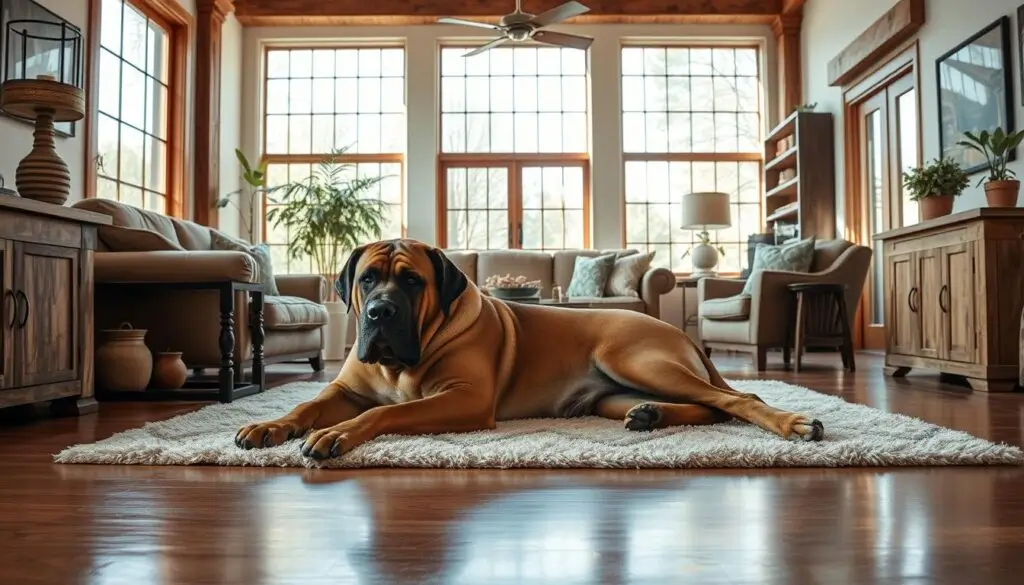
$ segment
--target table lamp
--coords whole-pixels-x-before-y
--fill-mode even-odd
[[[714,276],[718,273],[715,269],[718,263],[721,246],[711,244],[708,230],[724,229],[731,226],[729,194],[720,192],[696,192],[682,196],[681,215],[681,229],[700,230],[696,237],[701,241],[688,252],[691,256],[693,277]]]
[[[15,183],[20,196],[62,206],[70,196],[70,169],[54,148],[54,122],[73,122],[83,119],[85,111],[81,74],[82,36],[80,31],[69,24],[36,20],[11,20],[6,27],[4,54],[4,80],[0,88],[0,110],[11,116],[35,123],[33,148],[20,162],[16,170]]]

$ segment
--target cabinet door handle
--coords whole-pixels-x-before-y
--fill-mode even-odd
[[[949,295],[949,284],[944,284],[940,289],[938,299],[939,304],[940,308],[944,313],[948,313],[949,311],[948,295]],[[945,297],[946,302],[942,301]]]
[[[917,312],[917,309],[914,303],[914,296],[917,291],[917,287],[912,287],[909,292],[907,298],[908,306],[912,312]]]
[[[27,297],[24,292],[19,290],[15,293],[16,299],[16,307],[17,305],[17,297],[20,296],[21,297],[24,309],[24,313],[22,318],[19,324],[19,328],[23,329],[27,323],[29,315],[29,303]]]
[[[17,318],[18,308],[18,303],[14,292],[10,290],[6,290],[4,293],[4,304],[6,309],[8,299],[10,299],[10,321],[6,328],[13,329]]]

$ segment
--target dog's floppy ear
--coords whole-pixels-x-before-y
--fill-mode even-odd
[[[366,246],[359,246],[349,256],[338,277],[335,282],[335,288],[338,294],[340,300],[346,304],[348,312],[351,312],[352,304],[351,292],[353,284],[356,278],[356,271],[359,260],[365,250]]]
[[[452,304],[468,287],[468,280],[464,273],[439,250],[435,248],[428,248],[427,253],[433,266],[442,314],[447,318]]]

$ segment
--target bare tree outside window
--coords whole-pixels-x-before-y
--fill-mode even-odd
[[[404,233],[403,173],[406,130],[405,97],[405,50],[401,47],[320,47],[316,48],[269,48],[266,53],[266,93],[264,119],[264,155],[268,162],[268,188],[308,178],[316,164],[331,155],[334,149],[350,147],[345,154],[336,157],[339,162],[351,164],[356,176],[386,176],[373,189],[373,195],[387,203],[389,220],[382,233],[382,239],[402,237]],[[266,222],[266,212],[274,206],[273,195],[264,202],[263,238],[270,246],[275,270],[284,273],[310,273],[313,269],[311,258],[290,258],[286,251],[290,235],[286,226],[276,227]]]
[[[689,271],[689,261],[681,257],[693,245],[695,232],[680,229],[681,196],[690,192],[715,190],[729,193],[732,201],[732,227],[711,234],[727,250],[718,267],[722,273],[739,273],[746,265],[746,237],[762,230],[761,171],[764,156],[762,142],[762,93],[758,50],[753,47],[719,47],[648,46],[622,48],[622,115],[625,188],[626,247],[657,251],[654,264],[681,273]]]

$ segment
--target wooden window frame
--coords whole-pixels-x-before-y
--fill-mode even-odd
[[[165,214],[171,217],[183,218],[187,216],[188,166],[186,154],[186,99],[188,86],[187,66],[194,25],[193,18],[177,0],[123,0],[166,30],[169,36],[169,55],[167,153],[167,208]],[[99,119],[99,68],[101,49],[102,0],[89,0],[88,13],[88,57],[86,61],[86,102],[84,168],[85,173],[84,198],[96,198],[98,154],[97,129]]]
[[[627,243],[627,203],[625,189],[625,167],[628,162],[682,162],[686,163],[701,162],[757,162],[759,166],[758,175],[758,202],[760,219],[763,226],[765,218],[764,177],[765,156],[764,147],[765,124],[768,114],[764,90],[758,92],[758,112],[760,117],[761,139],[756,151],[744,152],[630,153],[626,152],[620,137],[620,150],[622,157],[622,186],[620,190],[620,205],[622,210],[621,239],[624,247]],[[739,48],[757,50],[758,81],[763,84],[765,77],[764,49],[761,44],[756,42],[691,43],[681,42],[640,42],[620,44],[617,57],[621,61],[623,48],[679,48],[694,49]],[[719,272],[718,276],[724,278],[738,278],[741,272]],[[688,278],[691,273],[684,271],[673,271],[678,280]],[[620,95],[622,90],[622,75],[620,64],[619,87]],[[620,122],[625,111],[620,106],[619,116]],[[730,204],[731,207],[750,204]]]
[[[491,153],[447,153],[443,151],[443,99],[441,85],[443,70],[440,63],[441,53],[444,49],[463,48],[469,50],[479,47],[480,43],[461,42],[455,41],[438,44],[438,106],[436,110],[438,134],[435,147],[437,152],[436,169],[437,182],[435,204],[436,216],[435,239],[439,248],[448,248],[447,170],[455,168],[508,168],[508,244],[506,249],[523,250],[517,236],[522,228],[522,198],[520,174],[523,167],[580,167],[583,171],[583,249],[589,249],[591,245],[591,179],[589,146],[586,152],[572,153],[527,152]],[[520,44],[515,47],[548,48],[544,44]],[[587,72],[587,93],[589,97],[590,90],[588,54]],[[585,114],[589,123],[591,116],[588,96],[588,108]],[[588,137],[588,145],[592,143],[593,135]]]
[[[407,64],[408,55],[405,45],[400,43],[380,43],[370,44],[348,43],[327,43],[309,45],[273,44],[263,45],[262,66],[260,124],[260,160],[268,165],[293,164],[310,164],[314,166],[324,161],[331,153],[301,154],[267,154],[267,121],[268,115],[266,109],[268,85],[268,61],[270,51],[363,49],[391,49],[402,48],[403,58]],[[400,170],[399,181],[401,192],[400,203],[403,220],[401,224],[401,238],[407,237],[407,224],[404,215],[407,210],[406,167],[406,152],[397,153],[348,153],[336,156],[335,160],[340,164],[376,163],[383,164],[398,164]],[[268,203],[264,196],[259,207],[260,213],[261,239],[265,242],[269,227],[267,219]],[[408,84],[407,75],[403,72],[403,84]],[[406,111],[405,121],[408,125],[408,115]],[[268,244],[277,247],[283,244]],[[336,275],[324,275],[332,278]]]
[[[917,155],[919,161],[923,161],[923,148],[921,115],[922,93],[919,44],[915,39],[899,46],[890,57],[843,88],[844,174],[844,210],[846,221],[846,230],[842,237],[852,242],[872,248],[871,217],[868,198],[862,194],[863,172],[861,150],[865,139],[861,132],[859,112],[861,105],[909,73],[913,79],[918,120],[917,127]],[[868,294],[862,294],[856,310],[853,322],[853,341],[855,349],[865,347],[865,329],[870,310],[867,304],[870,298]],[[870,291],[873,284],[873,275],[870,270],[864,283],[865,291]],[[891,197],[887,195],[883,205],[887,213]],[[887,168],[889,160],[882,162]]]

